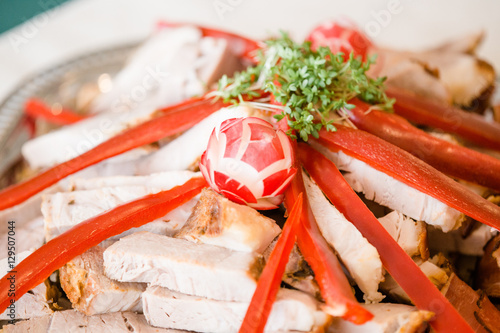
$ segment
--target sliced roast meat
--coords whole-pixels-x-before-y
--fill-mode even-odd
[[[383,226],[405,251],[410,256],[420,256],[424,261],[429,257],[429,253],[427,241],[427,229],[425,223],[421,221],[416,221],[396,211],[394,211],[378,219]]]
[[[237,332],[242,322],[249,305],[249,302],[235,302],[215,300],[182,294],[168,289],[156,286],[150,286],[143,295],[143,305],[145,315],[149,323],[155,326],[180,329],[201,332],[212,332],[216,333]],[[265,328],[265,332],[281,332],[290,330],[297,331],[305,331],[309,332],[324,326],[328,321],[329,316],[325,313],[320,311],[318,302],[310,296],[302,292],[288,289],[281,289],[278,293]]]
[[[359,160],[347,155],[341,151],[337,152],[333,152],[318,144],[313,145],[334,163],[339,169],[344,172],[344,177],[351,187],[357,192],[363,193],[368,200],[372,200],[383,206],[386,206],[418,221],[422,221],[435,226],[447,232],[458,228],[465,219],[465,215],[434,198],[407,185]]]
[[[142,312],[142,307],[141,296],[146,287],[145,284],[120,282],[109,279],[104,273],[103,260],[104,247],[97,246],[90,249],[83,254],[75,258],[69,262],[59,270],[59,276],[62,287],[72,304],[73,308],[87,315],[125,311]]]
[[[176,172],[172,174],[168,173],[149,176],[149,181],[143,178],[135,179],[127,178],[131,183],[144,181],[152,186],[138,185],[107,187],[97,189],[67,192],[61,192],[51,195],[44,196],[41,209],[44,216],[46,239],[49,240],[62,233],[79,223],[124,203],[132,201],[149,194],[157,193],[162,190],[167,190],[177,185],[181,185],[191,178],[200,176],[196,173],[186,172]],[[162,218],[151,222],[143,226],[129,230],[113,238],[117,239],[138,230],[146,230],[161,234],[173,235],[181,228],[191,213],[192,207],[196,204],[197,198],[193,199],[175,209]]]
[[[15,243],[16,252],[18,253],[31,250],[32,251],[39,248],[44,244],[45,240],[44,235],[42,231],[44,226],[43,216],[40,216],[36,218],[22,225],[23,226],[18,226],[16,221],[15,228],[15,234],[11,236],[8,235],[8,230],[6,226],[5,232],[0,234],[0,249],[7,249],[9,240]],[[7,222],[2,225],[8,226]]]
[[[176,237],[199,243],[211,244],[239,251],[263,253],[275,237],[280,234],[281,230],[274,220],[264,216],[254,209],[248,206],[235,203],[222,196],[211,189],[204,189],[201,194],[200,198],[187,222],[176,236]]]
[[[306,293],[314,297],[320,298],[320,289],[314,277],[314,273],[304,258],[296,244],[295,244],[290,254],[283,277],[283,282],[296,289]],[[276,238],[262,254],[267,261],[273,250],[276,244],[277,240]]]
[[[424,332],[428,326],[428,323],[432,318],[434,314],[432,312],[419,310],[415,307],[401,304],[385,303],[367,304],[363,306],[374,315],[373,319],[362,325],[356,325],[348,321],[337,318],[335,318],[327,333],[417,333]]]
[[[382,263],[376,249],[364,238],[356,227],[349,221],[330,203],[316,183],[314,183],[304,172],[303,176],[308,199],[316,221],[325,239],[336,251],[349,272],[364,294],[365,301],[370,302],[378,302],[382,300],[384,296],[378,292],[378,287],[383,278],[383,272]]]
[[[183,333],[181,331],[159,328],[150,326],[143,315],[130,312],[118,312],[91,316],[87,316],[77,311],[71,310],[59,311],[51,315],[19,322],[13,325],[7,325],[3,327],[3,333],[24,333],[28,332],[33,333],[106,333],[110,332],[117,333]]]
[[[442,289],[448,281],[451,274],[451,269],[447,260],[442,254],[438,254],[429,259],[424,261],[419,258],[415,260],[423,272],[438,289]],[[399,285],[391,276],[387,274],[384,282],[382,282],[380,286],[383,291],[393,299],[403,303],[411,303],[409,297]]]
[[[188,241],[155,234],[147,232],[138,232],[123,238],[108,248],[104,253],[105,274],[112,279],[124,282],[143,282],[168,288],[183,293],[215,299],[233,301],[250,301],[255,290],[257,279],[263,266],[262,256],[254,253],[236,251],[221,247],[207,244],[198,244]]]
[[[48,295],[50,294],[49,285],[44,282],[32,289],[15,302],[13,306],[7,308],[4,312],[0,314],[0,320],[26,319],[45,316],[53,312],[49,305],[55,300],[48,299]],[[0,275],[4,276],[9,272],[16,269],[10,266],[11,264],[17,264],[31,254],[30,250],[15,254],[15,262],[13,262],[13,257],[0,260]],[[15,273],[13,283],[15,284]],[[15,286],[13,290],[15,293]]]

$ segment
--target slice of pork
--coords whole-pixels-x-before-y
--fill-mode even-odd
[[[336,317],[328,330],[328,333],[415,333],[424,332],[433,316],[433,312],[419,310],[415,307],[401,304],[385,303],[362,305],[373,314],[374,318],[370,321],[362,325],[356,325],[348,321]]]
[[[74,124],[63,127],[59,129],[37,137],[25,143],[22,148],[22,154],[29,164],[31,168],[35,169],[51,167],[56,164],[61,163],[82,154],[126,129],[144,122],[150,119],[156,111],[153,109],[138,109],[133,111],[122,113],[118,115],[113,113],[104,113],[85,119]]]
[[[490,239],[498,233],[498,232],[490,227],[483,224],[476,224],[473,228],[467,235],[463,234],[462,230],[456,230],[449,233],[443,233],[441,230],[431,227],[428,230],[429,247],[432,252],[437,252],[450,253],[454,252],[474,256],[482,256],[484,253],[484,247]]]
[[[0,314],[0,320],[26,319],[44,316],[53,313],[48,303],[53,301],[48,299],[48,294],[50,293],[48,285],[44,282],[32,289],[15,302],[14,306],[6,309],[3,313]],[[3,277],[9,272],[16,269],[11,264],[16,265],[30,255],[31,251],[18,252],[15,258],[15,263],[11,257],[11,259],[7,258],[0,260],[0,273]],[[14,282],[15,280],[15,273],[14,275]]]
[[[201,194],[200,198],[187,222],[176,236],[178,238],[184,239],[198,243],[210,244],[228,248],[238,251],[263,253],[275,237],[280,234],[281,230],[274,220],[264,216],[254,209],[246,205],[240,205],[229,200],[211,189],[204,189]]]
[[[377,251],[361,234],[358,229],[339,212],[328,200],[324,195],[318,185],[311,180],[304,172],[303,174],[304,182],[309,202],[317,223],[325,239],[336,251],[349,272],[364,294],[365,301],[370,302],[378,302],[382,300],[384,296],[378,292],[378,287],[383,278],[383,272],[382,263]]]
[[[283,277],[283,282],[298,290],[306,293],[314,297],[320,298],[320,289],[314,277],[314,273],[304,258],[296,243],[294,246],[290,254]],[[267,262],[277,242],[277,237],[262,254]]]
[[[104,273],[103,260],[104,247],[97,246],[90,249],[83,254],[73,259],[64,266],[59,269],[59,277],[62,289],[64,290],[74,309],[88,315],[125,311],[142,312],[142,307],[141,296],[146,287],[145,284],[120,282],[109,279]]]
[[[451,271],[448,262],[444,256],[439,254],[427,260],[423,261],[419,258],[416,262],[424,273],[438,289],[442,289],[448,281]],[[388,295],[399,302],[406,303],[411,303],[410,299],[408,296],[395,280],[388,274],[387,275],[385,281],[380,286],[383,291]]]
[[[262,256],[255,253],[241,252],[217,246],[205,244],[196,244],[188,241],[154,234],[147,232],[137,232],[120,240],[105,250],[104,257],[105,274],[112,279],[125,282],[143,282],[164,287],[184,293],[215,299],[233,301],[250,301],[256,286],[256,282],[263,266]]]
[[[224,108],[212,114],[164,146],[154,153],[142,159],[137,165],[137,170],[139,174],[147,174],[172,170],[185,170],[193,166],[198,160],[207,147],[210,136],[214,129],[219,126],[224,121],[231,118],[237,118],[248,117],[252,111],[251,107],[243,106]]]
[[[318,144],[312,144],[328,158],[341,170],[345,172],[344,177],[351,187],[357,192],[362,192],[368,200],[373,200],[381,205],[386,206],[418,221],[422,221],[435,226],[446,232],[457,229],[465,218],[463,214],[440,201],[409,186],[359,160],[352,157],[341,151],[337,152],[333,152]]]
[[[177,185],[181,185],[191,178],[200,176],[199,174],[190,172],[176,172],[148,176],[152,186],[145,186],[133,185],[127,186],[105,187],[97,189],[68,192],[61,192],[51,195],[44,196],[41,210],[44,216],[46,240],[49,240],[64,232],[79,223],[124,203],[129,202],[149,194],[157,193],[162,190],[167,190]],[[138,230],[146,230],[161,234],[173,235],[181,228],[191,213],[192,208],[198,200],[194,198],[175,209],[162,218],[151,222],[138,228],[134,228],[112,238],[117,239]],[[143,181],[144,179],[125,178],[133,183]]]
[[[427,241],[427,229],[425,223],[421,221],[416,221],[396,211],[394,211],[378,219],[379,221],[389,233],[405,251],[410,257],[419,256],[425,260],[429,257],[429,253]]]
[[[224,73],[232,73],[237,63],[235,56],[230,53],[228,43],[222,39],[204,38],[198,29],[191,27],[184,27],[176,29],[169,29],[158,32],[136,53],[134,58],[115,80],[114,84],[116,88],[99,96],[92,109],[96,111],[106,111],[84,120],[30,140],[23,146],[22,154],[32,168],[41,168],[60,163],[85,152],[126,129],[150,119],[158,108],[167,106],[197,95],[201,95],[214,80]]]
[[[249,302],[233,302],[214,300],[182,294],[162,287],[153,286],[148,288],[143,295],[144,313],[149,323],[155,326],[180,329],[201,332],[212,332],[216,333],[237,332],[242,322],[249,305]],[[316,328],[324,326],[328,321],[329,316],[319,310],[318,302],[310,296],[298,291],[287,289],[281,289],[278,293],[266,325],[265,332],[272,332],[293,330],[310,332]]]
[[[106,333],[110,332],[117,333],[181,333],[180,331],[160,328],[150,326],[143,315],[138,314],[131,312],[119,312],[87,316],[77,311],[71,310],[59,311],[51,315],[19,322],[13,325],[7,325],[3,327],[3,333],[24,333],[28,332],[33,333]]]
[[[193,27],[183,26],[184,27],[164,29],[155,32],[150,38],[133,53],[125,67],[113,79],[110,91],[104,92],[92,103],[91,112],[120,112],[139,107],[147,107],[153,110],[188,99],[189,97],[202,95],[210,86],[224,74],[230,75],[240,67],[239,61],[235,54],[230,50],[231,46],[225,39],[203,37],[201,31]]]
[[[16,250],[16,252],[32,251],[40,247],[44,244],[45,240],[44,235],[42,231],[44,226],[43,216],[40,216],[32,220],[22,226],[18,227],[16,222],[15,235],[9,237],[7,227],[4,232],[0,234],[0,249],[7,249],[8,245],[8,241],[14,239]],[[8,226],[7,222],[3,225]]]
[[[0,210],[0,225],[6,225],[10,221],[14,221],[17,228],[21,228],[27,223],[41,216],[40,210],[40,206],[42,202],[43,195],[57,192],[59,188],[57,184],[50,187],[39,193],[34,195],[25,201],[17,205],[10,208],[4,210]]]

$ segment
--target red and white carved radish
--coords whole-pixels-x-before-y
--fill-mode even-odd
[[[211,187],[216,191],[224,195],[229,199],[242,204],[246,204],[256,209],[274,209],[282,202],[284,190],[295,174],[297,169],[293,167],[294,153],[290,140],[282,130],[275,130],[271,124],[259,118],[249,117],[225,120],[219,127],[214,129],[209,140],[207,150],[203,153],[200,164],[200,170]]]
[[[368,50],[372,45],[371,41],[351,22],[346,20],[342,21],[334,22],[326,22],[312,30],[307,38],[312,44],[312,48],[315,49],[321,46],[329,47],[333,53],[343,52],[347,57],[352,51],[355,56],[361,56],[365,60]]]

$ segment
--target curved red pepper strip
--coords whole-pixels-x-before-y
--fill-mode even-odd
[[[59,125],[67,125],[75,123],[88,117],[77,114],[73,111],[65,108],[62,108],[57,114],[53,113],[51,108],[41,100],[36,98],[31,98],[26,101],[24,108],[24,112],[28,115],[36,119],[40,118],[45,120],[51,123]]]
[[[306,144],[299,144],[298,151],[300,160],[308,172],[332,203],[362,234],[377,250],[386,269],[408,295],[415,305],[420,309],[435,312],[435,316],[431,323],[432,327],[438,332],[474,332],[454,307],[434,285],[406,253],[390,235],[347,183],[334,164],[324,156]]]
[[[303,195],[304,194],[300,193],[291,211],[282,231],[258,281],[257,287],[255,291],[239,331],[241,333],[263,333],[270,313],[280,287],[283,275],[291,252],[295,243],[297,231],[302,213]]]
[[[185,131],[225,105],[221,102],[214,103],[210,100],[196,99],[158,111],[164,115],[146,122],[124,132],[102,143],[89,151],[66,162],[60,164],[24,182],[8,187],[0,192],[0,210],[7,209],[24,201],[62,179],[76,172],[101,161],[138,147],[157,141],[165,137]]]
[[[263,42],[255,40],[236,34],[221,30],[206,27],[194,24],[184,23],[179,23],[160,21],[156,24],[160,28],[168,28],[179,27],[185,25],[193,26],[199,29],[202,33],[204,37],[210,37],[226,39],[228,41],[230,48],[234,51],[237,56],[248,59],[254,61],[254,56],[252,53],[261,48],[265,45]]]
[[[204,179],[200,177],[196,177],[179,186],[173,188],[169,190],[146,196],[140,199],[122,205],[78,224],[69,230],[50,241],[38,249],[15,267],[15,273],[11,273],[15,276],[15,299],[9,296],[10,281],[8,279],[9,273],[0,280],[0,314],[4,311],[11,302],[18,299],[28,291],[40,284],[54,272],[75,257],[83,253],[90,248],[113,236],[135,227],[145,224],[165,215],[170,211],[185,203],[200,192],[207,185]]]
[[[354,296],[350,285],[336,256],[323,237],[317,225],[309,205],[307,198],[304,198],[301,223],[297,237],[297,241],[299,248],[315,274],[315,278],[320,288],[322,297],[327,305],[322,309],[326,312],[334,316],[339,316],[356,324],[362,324],[372,319],[373,315],[359,304]],[[306,193],[304,186],[301,172],[298,172],[285,192],[285,207],[292,207],[297,199],[300,193]]]
[[[456,144],[451,143],[433,136],[415,127],[402,117],[377,110],[373,110],[366,114],[370,106],[354,98],[350,103],[358,106],[349,112],[349,118],[358,128],[375,135],[407,151],[444,173],[448,175],[500,191],[500,160]]]
[[[364,162],[376,169],[426,194],[467,215],[483,223],[500,230],[500,207],[484,199],[416,157],[394,145],[369,133],[336,124],[337,131],[332,133],[322,129],[319,134],[319,142],[333,151],[341,150],[346,154]]]
[[[419,97],[409,92],[392,88],[387,88],[386,93],[389,97],[397,99],[394,108],[396,113],[412,122],[419,124],[426,125],[443,130],[443,131],[457,134],[466,139],[481,146],[497,150],[500,150],[500,123],[490,122],[486,121],[483,117],[477,114],[464,111],[457,108],[432,102]]]

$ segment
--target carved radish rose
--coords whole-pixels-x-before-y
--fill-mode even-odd
[[[347,57],[352,51],[356,56],[360,55],[365,60],[368,50],[373,45],[368,38],[361,32],[357,28],[354,23],[345,20],[341,22],[327,22],[315,28],[308,36],[307,40],[312,42],[312,48],[315,49],[320,46],[329,47],[333,53],[343,52]]]
[[[245,204],[257,209],[274,209],[283,201],[283,192],[296,173],[296,169],[293,167],[294,153],[289,139],[284,132],[274,129],[270,123],[259,118],[248,117],[229,119],[223,122],[219,127],[214,129],[209,140],[207,150],[203,153],[200,164],[200,170],[211,187],[231,200],[238,203]]]

